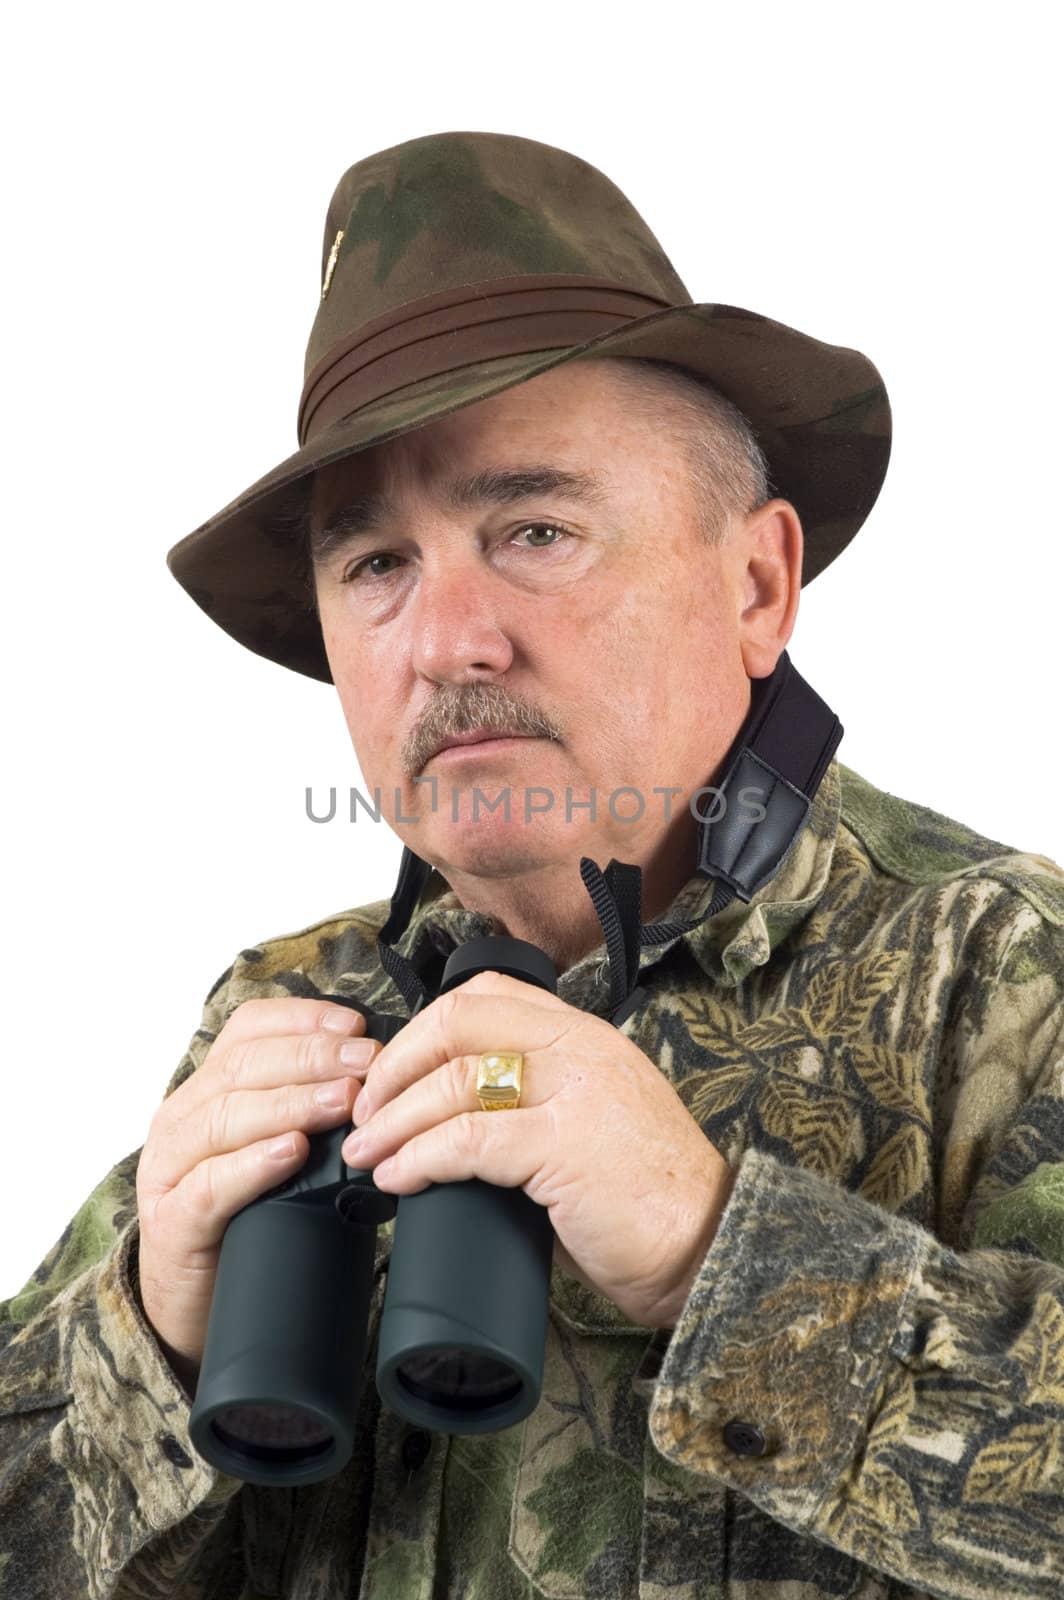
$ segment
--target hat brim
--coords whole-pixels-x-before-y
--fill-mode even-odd
[[[884,384],[875,366],[860,352],[824,343],[757,313],[717,303],[671,307],[577,346],[485,360],[409,385],[323,430],[168,551],[168,568],[197,604],[224,630],[253,652],[321,681],[332,682],[316,612],[308,588],[303,534],[315,470],[393,438],[580,357],[627,356],[674,361],[704,376],[748,417],[768,461],[772,494],[794,503],[804,530],[803,587],[825,569],[854,537],[879,495],[890,454],[891,416]]]

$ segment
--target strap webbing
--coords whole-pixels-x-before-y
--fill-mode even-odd
[[[392,897],[389,917],[378,935],[377,946],[381,965],[395,984],[406,1003],[412,1017],[428,1000],[427,990],[413,964],[393,947],[406,929],[433,868],[404,846],[397,883]]]

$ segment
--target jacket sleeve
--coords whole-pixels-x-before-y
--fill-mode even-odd
[[[930,1231],[812,1173],[753,1148],[743,1155],[730,1201],[677,1325],[652,1339],[633,1384],[650,1403],[649,1434],[661,1455],[678,1466],[713,1476],[781,1523],[923,1591],[952,1600],[1059,1596],[1064,1590],[1064,1029],[1059,980],[1064,970],[1064,930],[1045,927],[1053,958],[1036,972],[1027,953],[1012,951],[990,998],[992,1051],[973,1046],[979,1071],[967,1075],[982,1095],[1004,1092],[1013,1103],[994,1148],[985,1150],[953,1250]]]
[[[226,1583],[227,1563],[243,1574],[238,1493],[245,1484],[210,1467],[193,1449],[187,1431],[191,1400],[167,1365],[139,1303],[136,1270],[139,1235],[135,1195],[140,1149],[122,1159],[93,1191],[22,1290],[0,1305],[0,1595],[5,1600],[54,1600],[60,1595],[119,1600],[164,1595],[173,1600],[240,1591],[240,1582]],[[167,1096],[201,1063],[224,1018],[227,972],[210,993],[201,1024],[167,1089]]]

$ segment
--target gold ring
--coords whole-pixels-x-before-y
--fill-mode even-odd
[[[478,1064],[476,1091],[481,1110],[517,1109],[520,1104],[524,1058],[522,1053],[497,1051],[481,1055]]]

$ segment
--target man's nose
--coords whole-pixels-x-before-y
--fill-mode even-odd
[[[424,677],[441,682],[459,682],[505,673],[513,662],[513,648],[501,612],[500,582],[474,557],[453,557],[447,561],[422,568],[411,616],[413,635],[413,665]]]

